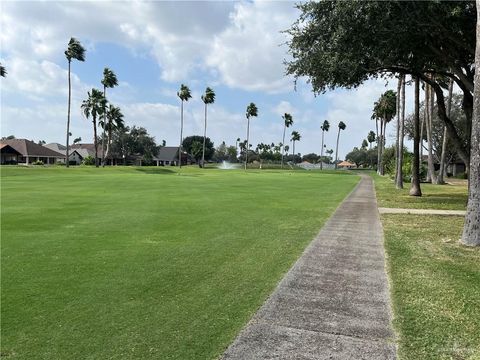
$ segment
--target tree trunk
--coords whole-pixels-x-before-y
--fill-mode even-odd
[[[395,156],[395,175],[394,179],[396,185],[398,181],[398,173],[399,153],[399,149],[400,127],[400,97],[402,82],[402,75],[399,75],[397,86],[396,103],[396,113],[397,117],[396,130],[396,135]]]
[[[69,59],[68,64],[68,89],[68,106],[67,121],[66,142],[66,166],[68,169],[69,165],[69,137],[70,133],[69,129],[70,125],[71,102],[71,62]]]
[[[320,166],[320,170],[323,170],[323,161],[324,145],[324,134],[325,130],[322,129],[322,136],[321,151]]]
[[[480,70],[480,0],[476,0],[477,12],[476,39],[475,64],[474,96],[471,134],[471,144],[469,180],[468,200],[467,209],[462,237],[462,243],[471,246],[480,246]]]
[[[376,128],[376,134],[377,152],[377,173],[379,173],[379,167],[380,161],[379,163],[380,157],[380,141],[378,127],[378,121],[376,118],[375,122]]]
[[[108,161],[108,158],[110,154],[111,141],[111,137],[112,133],[111,126],[109,126],[108,129],[107,145],[105,157]],[[113,165],[113,160],[112,163],[111,165]]]
[[[293,165],[295,166],[296,163],[295,158],[295,140],[293,140]]]
[[[398,153],[396,175],[397,173],[396,184],[396,189],[403,189],[403,158],[404,136],[404,130],[405,108],[405,76],[403,73],[401,76],[401,84],[399,96],[399,106],[398,111],[400,116],[398,116],[399,123],[398,132],[399,130],[398,141]]]
[[[103,108],[103,124],[102,143],[102,167],[105,167],[105,128],[107,125],[106,103],[106,101],[105,102]],[[106,100],[106,87],[104,84],[104,99]]]
[[[446,164],[446,148],[448,140],[448,135],[446,126],[444,126],[441,157],[440,164],[440,168],[437,180],[438,185],[439,184],[444,184],[445,182],[444,180]],[[449,98],[447,104],[447,115],[450,119],[451,115],[451,110],[453,91],[453,81],[451,78],[449,85]]]
[[[415,97],[414,104],[415,108],[414,117],[414,155],[412,165],[412,175],[411,186],[409,194],[411,196],[421,196],[420,179],[419,173],[420,167],[420,153],[419,149],[420,143],[420,131],[419,100],[419,91],[420,93],[419,85],[419,81],[418,77],[415,77]]]
[[[178,165],[181,169],[182,162],[181,164],[182,149],[183,133],[183,99],[181,102],[181,126],[180,137],[180,141],[178,159]]]
[[[92,114],[94,131],[94,139],[95,157],[95,166],[98,167],[99,167],[98,160],[98,150],[97,133],[96,118],[96,114]]]
[[[428,107],[424,109],[428,111],[426,126],[428,146],[428,172],[430,180],[432,184],[437,184],[437,180],[435,174],[433,158],[432,134],[432,130],[434,105],[434,94],[430,86],[427,85],[428,89]]]
[[[469,151],[465,147],[462,140],[459,136],[453,123],[447,115],[444,96],[442,88],[436,83],[432,82],[433,89],[435,90],[437,106],[438,110],[438,114],[440,118],[444,123],[447,128],[448,136],[455,148],[460,159],[464,162],[467,168],[470,161]]]
[[[202,152],[202,156],[201,167],[204,167],[205,157],[205,149],[206,137],[207,119],[207,104],[205,104],[205,114],[204,131],[203,145]]]
[[[286,126],[284,123],[284,128],[282,142],[282,148],[281,165],[282,170],[284,166],[284,156],[285,142],[285,138]]]
[[[338,128],[338,131],[336,144],[336,148],[335,165],[335,170],[337,169],[338,155],[338,148],[339,142],[340,128]]]
[[[245,162],[244,166],[245,172],[247,169],[248,156],[249,144],[249,117],[247,117],[247,141],[246,145]]]

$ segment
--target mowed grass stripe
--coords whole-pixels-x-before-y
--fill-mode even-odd
[[[324,174],[302,171],[227,171],[183,168],[178,176],[175,168],[127,168],[119,167],[114,169],[70,168],[2,168],[2,324],[2,357],[14,359],[154,359],[213,359],[219,355],[262,303],[338,205],[358,181],[357,176]]]

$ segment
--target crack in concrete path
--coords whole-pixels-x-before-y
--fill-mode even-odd
[[[363,175],[358,185],[339,207],[295,264],[278,285],[276,289],[254,316],[223,355],[224,360],[243,359],[297,359],[388,360],[397,358],[394,335],[391,325],[391,314],[383,244],[383,232],[379,217],[373,184],[370,177]]]

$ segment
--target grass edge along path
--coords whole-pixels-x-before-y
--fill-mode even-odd
[[[2,318],[2,359],[64,358],[154,359],[206,359],[218,357],[268,296],[325,222],[358,181],[356,176],[323,174],[303,171],[227,171],[184,168],[178,176],[175,168],[119,168],[110,169],[78,168],[68,170],[61,168],[2,168]]]
[[[451,359],[474,360],[480,359],[480,269],[480,249],[465,247],[459,243],[463,224],[463,217],[457,216],[396,214],[380,214],[384,233],[387,264],[394,317],[393,324],[397,335],[399,360],[444,360]],[[389,179],[375,174],[374,177],[379,204],[395,208],[451,209],[460,210],[465,209],[466,187],[457,186],[422,184],[425,198],[407,198],[408,184],[405,190],[397,190]]]

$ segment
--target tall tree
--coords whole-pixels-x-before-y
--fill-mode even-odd
[[[338,130],[336,146],[336,150],[335,165],[335,169],[337,169],[338,155],[338,149],[339,141],[340,131],[346,129],[346,124],[342,121],[340,121],[338,125]]]
[[[116,76],[114,72],[108,68],[104,68],[103,74],[103,78],[101,82],[103,86],[103,95],[105,99],[107,99],[106,94],[106,88],[112,88],[118,85],[118,81]],[[105,164],[105,126],[103,127],[102,142],[102,165],[104,168]],[[106,102],[105,101],[105,106],[103,112],[103,116],[105,125],[108,121],[106,117],[107,115]]]
[[[437,179],[437,184],[445,184],[444,180],[446,164],[446,154],[448,139],[448,135],[446,127],[444,126],[441,155],[439,173]],[[451,113],[453,93],[453,80],[450,79],[449,83],[448,92],[449,93],[448,98],[446,112],[447,110],[447,116],[451,119]]]
[[[81,108],[84,114],[87,119],[92,115],[92,119],[94,134],[95,162],[95,166],[98,167],[98,148],[97,125],[97,118],[102,115],[105,108],[105,103],[106,101],[101,91],[93,88],[88,94],[87,99],[82,102]]]
[[[123,115],[119,107],[116,107],[111,104],[110,103],[107,109],[106,107],[106,114],[100,122],[99,124],[103,129],[103,133],[107,132],[107,143],[106,148],[105,155],[103,159],[104,162],[109,159],[111,147],[112,137],[113,132],[120,129],[124,127]],[[102,144],[104,140],[102,137]],[[106,122],[104,121],[106,117]],[[105,135],[102,136],[105,137]]]
[[[476,0],[477,10],[476,39],[475,62],[475,75],[474,98],[471,137],[471,158],[469,179],[468,202],[467,209],[462,237],[462,242],[467,245],[472,246],[480,246],[480,71],[477,70],[480,69],[480,0]]]
[[[258,110],[255,104],[254,103],[250,103],[247,107],[246,111],[247,125],[247,137],[246,142],[245,161],[244,168],[247,169],[248,156],[249,146],[249,128],[250,118],[253,117],[257,117],[258,115]]]
[[[77,39],[72,37],[69,42],[66,51],[64,52],[68,62],[68,107],[67,118],[66,141],[66,167],[69,167],[69,148],[70,126],[71,100],[71,63],[73,59],[80,61],[85,61],[85,50],[81,44]]]
[[[6,77],[7,72],[5,67],[0,63],[0,76],[2,77]]]
[[[409,193],[410,196],[422,196],[420,185],[420,153],[419,149],[420,143],[420,115],[419,110],[420,104],[419,95],[420,89],[419,80],[416,76],[414,79],[415,94],[414,103],[414,138],[413,136],[414,144],[414,154],[412,162],[412,168],[411,187]]]
[[[204,129],[204,133],[202,151],[202,157],[201,164],[202,168],[204,166],[205,158],[205,143],[206,139],[207,119],[207,105],[210,104],[214,103],[215,99],[215,94],[213,90],[209,87],[207,87],[205,91],[205,94],[202,95],[201,98],[205,105],[205,116]]]
[[[428,143],[427,152],[427,161],[428,171],[427,180],[431,181],[431,183],[436,184],[437,180],[435,173],[434,164],[433,154],[432,135],[433,124],[434,110],[434,101],[435,95],[431,86],[427,85],[426,88],[426,112],[425,110],[426,118],[426,123],[427,145]]]
[[[296,154],[295,153],[295,143],[296,141],[300,141],[301,137],[301,136],[298,131],[293,131],[291,134],[291,140],[293,144],[293,160],[294,166],[296,162],[295,159]]]
[[[414,76],[434,87],[439,116],[444,123],[460,158],[468,165],[470,144],[463,144],[453,124],[446,114],[443,90],[446,86],[445,78],[452,78],[464,94],[464,109],[470,126],[473,103],[473,86],[476,14],[474,1],[451,2],[441,1],[397,1],[377,1],[307,2],[297,5],[301,12],[299,19],[288,32],[290,36],[289,46],[292,60],[287,63],[287,74],[292,74],[297,78],[307,76],[315,93],[339,87],[357,87],[369,78],[401,73]]]
[[[286,128],[287,128],[293,125],[293,118],[290,113],[285,113],[282,117],[284,121],[284,125],[282,142],[282,146],[284,146],[285,142],[285,138]],[[282,169],[284,165],[284,151],[282,151],[281,164]]]
[[[399,80],[400,84],[400,88],[397,95],[398,101],[397,118],[398,122],[397,133],[398,131],[397,140],[397,153],[396,170],[395,172],[396,176],[395,181],[397,189],[403,189],[403,164],[404,142],[404,136],[405,132],[404,128],[405,120],[405,75],[401,73]]]
[[[370,149],[372,148],[372,143],[375,142],[376,138],[376,136],[375,132],[371,131],[368,133],[367,140],[368,140]]]
[[[383,152],[385,145],[385,141],[386,125],[392,120],[396,113],[396,94],[393,90],[389,90],[384,93],[374,105],[374,115],[373,115],[376,120],[380,120],[380,133],[378,136],[379,149],[378,150],[378,165],[379,163],[378,171],[379,175],[384,175],[384,168],[382,158]]]
[[[182,141],[183,143],[183,125],[184,117],[183,113],[184,101],[188,101],[192,96],[191,97],[191,92],[187,85],[181,84],[180,90],[177,92],[177,96],[180,98],[181,102],[181,120],[180,139],[179,150],[178,155],[179,153],[178,163],[178,165],[181,169]]]
[[[330,125],[328,121],[329,120],[324,120],[323,124],[321,125],[322,135],[321,154],[321,158],[322,160],[323,159],[324,143],[324,135],[325,131],[329,132]],[[323,170],[323,161],[321,160],[320,163],[320,169]]]

